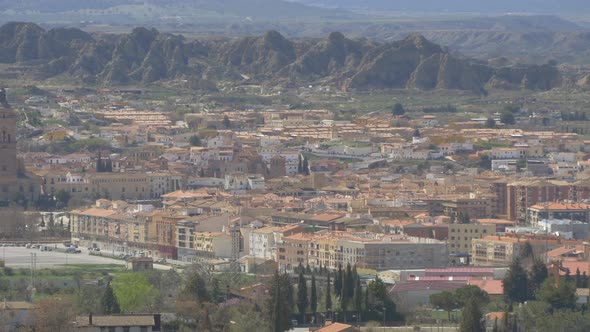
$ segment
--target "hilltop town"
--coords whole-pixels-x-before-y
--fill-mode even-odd
[[[557,123],[570,120],[587,121],[584,114],[539,109],[534,106],[513,103],[483,117],[466,117],[451,106],[409,109],[398,103],[383,111],[346,116],[337,109],[298,109],[259,105],[207,104],[193,101],[190,96],[158,98],[155,89],[44,90],[29,87],[23,92],[3,99],[3,119],[14,119],[3,127],[2,173],[0,184],[5,216],[1,231],[13,246],[58,240],[97,256],[134,261],[133,269],[150,268],[155,263],[178,270],[198,265],[198,272],[265,277],[275,272],[318,278],[354,267],[350,277],[372,286],[375,279],[387,285],[393,307],[374,319],[394,322],[430,304],[439,306],[432,294],[475,286],[491,298],[503,298],[508,293],[504,281],[516,259],[536,263],[539,258],[555,278],[576,276],[578,289],[587,283],[590,222],[590,142],[583,132],[562,131]],[[247,283],[240,289],[228,284],[224,299],[254,299],[248,287],[260,287]],[[331,319],[348,322],[354,319],[346,310],[327,307],[322,310],[336,313]],[[318,309],[298,323],[316,322]],[[302,93],[312,95],[325,92],[309,88]]]

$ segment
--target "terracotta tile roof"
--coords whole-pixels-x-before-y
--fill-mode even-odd
[[[472,279],[468,281],[468,285],[471,285],[479,287],[481,289],[486,292],[490,295],[499,295],[503,294],[503,289],[502,280],[482,280]]]
[[[561,262],[562,266],[566,269],[569,269],[570,273],[573,277],[576,273],[577,269],[579,269],[582,275],[585,271],[588,276],[589,274],[589,263],[586,261],[573,261],[565,260]],[[560,274],[562,275],[566,275],[566,271],[560,270]]]
[[[495,321],[496,319],[499,321],[503,321],[505,313],[506,312],[491,312],[486,314],[486,319],[489,321]]]
[[[560,256],[571,253],[576,251],[576,249],[563,246],[549,251],[547,252],[547,256],[551,257],[555,257]]]
[[[352,331],[353,326],[351,325],[340,323],[333,323],[317,330],[315,331],[318,332],[335,332]]]
[[[568,203],[552,202],[548,204],[544,203],[534,205],[530,207],[531,209],[546,210],[586,210],[590,209],[590,204],[578,203]]]
[[[97,208],[91,208],[80,212],[80,214],[85,215],[97,217],[107,217],[113,215],[117,213],[116,211],[103,209]]]

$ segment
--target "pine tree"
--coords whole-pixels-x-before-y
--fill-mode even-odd
[[[529,275],[530,295],[532,297],[534,297],[537,291],[548,276],[548,271],[546,266],[543,261],[537,258],[534,262]]]
[[[101,301],[101,306],[103,313],[108,315],[115,314],[119,314],[121,311],[118,301],[115,295],[112,287],[109,281],[102,296]]]
[[[302,322],[305,323],[305,316],[309,303],[306,280],[304,276],[303,271],[300,271],[299,276],[297,292],[297,305],[300,315],[301,313]]]
[[[328,271],[327,278],[327,285],[325,294],[326,310],[328,312],[332,310],[331,288],[330,281],[330,277],[331,273],[329,272]]]
[[[462,315],[460,325],[460,332],[485,332],[486,330],[484,325],[483,316],[482,312],[477,303],[474,299],[470,299],[465,306],[462,311]]]
[[[312,274],[311,285],[310,305],[311,312],[312,312],[314,316],[317,312],[318,299],[317,296],[316,281],[315,274]]]
[[[511,264],[507,273],[502,282],[504,291],[505,300],[509,303],[515,302],[519,303],[523,303],[529,299],[529,291],[527,274],[520,264],[520,261],[517,257]]]

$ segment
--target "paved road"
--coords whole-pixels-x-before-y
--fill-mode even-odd
[[[70,254],[54,251],[41,251],[38,249],[27,249],[23,247],[0,247],[0,256],[5,262],[5,266],[16,268],[30,268],[31,257],[31,253],[36,253],[37,269],[46,268],[51,268],[64,266],[67,264],[108,264],[125,265],[125,261],[99,256],[89,255],[86,249],[82,248],[82,253],[78,254]],[[165,270],[172,268],[166,265],[154,264],[154,268]],[[58,243],[58,248],[64,246]]]

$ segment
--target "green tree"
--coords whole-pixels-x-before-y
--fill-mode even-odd
[[[503,286],[503,291],[505,300],[509,303],[515,302],[519,303],[523,303],[529,299],[529,293],[527,273],[522,267],[518,258],[514,259],[509,268],[509,269],[502,282]]]
[[[114,314],[120,314],[121,310],[119,303],[115,295],[112,287],[109,281],[108,282],[101,299],[101,303],[100,303],[103,314],[109,315]]]
[[[228,116],[226,115],[225,115],[222,122],[223,125],[226,129],[230,129],[232,124],[231,123],[231,122]]]
[[[547,279],[542,285],[538,292],[537,296],[538,300],[549,303],[554,309],[570,309],[575,308],[577,299],[576,292],[576,285],[572,282],[568,282],[562,279],[558,283],[556,287],[552,279]]]
[[[480,157],[478,164],[479,167],[483,169],[490,170],[492,166],[492,161],[490,157],[486,154],[481,154]]]
[[[211,295],[208,290],[206,286],[206,282],[197,270],[193,270],[188,272],[187,277],[185,284],[184,293],[199,303],[207,302],[211,300]]]
[[[369,306],[366,310],[366,318],[370,320],[376,320],[381,321],[385,319],[387,321],[393,321],[399,319],[395,304],[392,299],[388,295],[388,291],[384,282],[377,276],[374,280],[369,283],[368,288],[370,293],[369,296]]]
[[[459,307],[455,298],[454,294],[448,291],[442,291],[444,292],[437,293],[430,295],[430,303],[434,306],[443,310],[447,312],[449,322],[451,319],[451,312]]]
[[[130,312],[142,310],[153,310],[157,299],[159,295],[157,289],[149,283],[149,281],[145,275],[140,273],[125,273],[117,276],[113,281],[113,287],[115,295],[118,300],[122,312]]]
[[[330,278],[331,274],[329,270],[327,276],[327,281],[325,295],[326,310],[331,312],[332,308],[331,287],[331,283]]]
[[[395,116],[400,116],[405,114],[406,112],[402,104],[398,103],[396,103],[392,108],[392,114]]]
[[[541,259],[535,259],[533,265],[529,274],[529,279],[530,295],[534,296],[543,283],[548,277],[548,271],[546,266]]]
[[[462,313],[459,331],[462,332],[485,332],[484,318],[480,308],[475,299],[470,299],[466,304],[462,311]]]
[[[305,323],[305,316],[309,302],[306,280],[302,270],[299,274],[297,290],[297,307],[301,316],[302,322]]]
[[[277,269],[270,283],[269,292],[266,308],[267,317],[270,317],[272,332],[282,332],[290,330],[292,327],[291,317],[293,312],[293,300],[292,289],[290,281],[290,277],[286,274],[279,274]]]
[[[351,299],[353,296],[355,284],[354,285],[355,280],[355,276],[351,267],[350,263],[348,263],[346,268],[344,280],[343,285],[346,289],[346,291],[347,299]]]
[[[464,307],[467,303],[469,299],[474,299],[480,307],[487,304],[490,301],[488,293],[484,291],[480,288],[476,286],[470,285],[466,285],[456,290],[454,296],[457,303],[459,307]]]
[[[490,117],[486,120],[485,125],[488,128],[494,128],[496,125],[496,121],[491,117]]]
[[[56,200],[59,207],[66,207],[69,202],[71,198],[71,196],[69,192],[63,189],[60,189],[55,195]]]
[[[526,241],[520,254],[520,258],[523,259],[529,258],[534,258],[534,255],[533,248],[529,241]]]
[[[356,284],[354,289],[353,302],[353,307],[357,314],[359,316],[362,310],[363,294],[360,279],[356,278]]]
[[[503,112],[501,115],[501,119],[500,117],[501,122],[507,125],[511,125],[515,124],[515,118],[512,112]]]
[[[202,143],[198,135],[194,135],[189,138],[189,142],[191,146],[201,146]]]
[[[214,303],[218,303],[220,301],[222,293],[221,294],[220,285],[218,278],[213,277],[211,281],[211,296],[212,300]]]
[[[334,291],[335,295],[339,297],[341,296],[341,292],[343,285],[343,272],[342,267],[339,263],[338,269],[336,273],[334,284]]]
[[[314,317],[317,312],[318,301],[316,285],[316,281],[315,274],[312,274],[311,283],[310,305],[311,312],[313,313]]]

